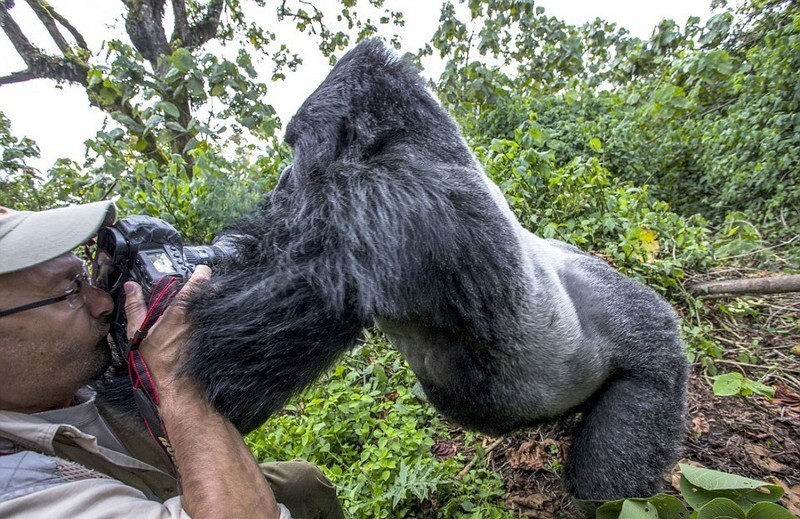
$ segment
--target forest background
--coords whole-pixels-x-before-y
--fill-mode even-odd
[[[752,405],[795,428],[800,414],[800,346],[799,301],[791,295],[700,298],[695,285],[720,278],[758,279],[798,273],[800,220],[800,6],[787,0],[749,0],[736,5],[714,0],[709,20],[661,21],[648,39],[633,37],[624,28],[600,19],[576,26],[549,15],[531,0],[445,1],[432,41],[406,58],[420,62],[430,55],[441,59],[442,72],[429,86],[463,128],[465,138],[522,222],[530,231],[577,245],[657,289],[677,307],[694,372],[693,394]],[[26,0],[59,52],[37,48],[16,18],[19,7],[13,0],[0,0],[0,25],[25,67],[0,78],[0,86],[42,78],[82,86],[91,104],[108,114],[95,136],[87,140],[84,160],[59,159],[45,172],[32,165],[40,153],[35,141],[14,134],[11,121],[0,113],[0,205],[31,209],[113,198],[122,214],[150,214],[172,223],[189,243],[207,243],[224,224],[252,209],[292,158],[279,136],[283,123],[267,100],[268,87],[303,62],[281,34],[283,25],[312,38],[331,63],[358,40],[378,34],[399,48],[393,29],[404,25],[403,3],[374,0],[325,2],[249,0],[121,0],[127,34],[91,50],[81,33],[80,20],[67,20],[43,0]],[[542,439],[543,429],[511,438],[487,439],[444,422],[425,402],[402,358],[374,331],[321,382],[307,390],[248,439],[259,459],[306,458],[320,465],[337,484],[348,512],[355,517],[460,517],[571,516],[575,511],[559,491],[540,483],[556,479],[568,440],[568,423],[534,448],[530,438]],[[707,467],[737,470],[761,479],[777,476],[787,496],[780,502],[791,509],[800,484],[798,445],[778,433],[760,442],[761,457],[779,464],[730,465],[722,454],[701,460]],[[727,433],[702,425],[694,415],[686,441]],[[277,25],[264,28],[252,17],[253,8],[274,7]],[[258,76],[253,62],[271,62],[271,77]],[[710,421],[728,424],[724,415]]]

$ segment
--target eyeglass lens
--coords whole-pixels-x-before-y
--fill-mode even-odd
[[[77,275],[72,281],[66,292],[67,294],[66,300],[70,308],[76,309],[77,308],[82,307],[86,300],[86,295],[85,286],[92,286],[91,278],[86,265],[83,265],[81,274]]]

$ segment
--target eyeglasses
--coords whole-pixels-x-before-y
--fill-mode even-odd
[[[0,310],[0,317],[4,317],[24,311],[64,301],[66,301],[70,308],[75,309],[82,307],[85,303],[85,295],[84,286],[92,286],[91,278],[85,265],[82,268],[82,272],[72,279],[69,286],[63,294],[59,296],[49,298],[10,309],[4,310]]]

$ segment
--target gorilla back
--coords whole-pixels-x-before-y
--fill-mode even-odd
[[[497,435],[578,409],[583,413],[565,471],[566,488],[578,498],[603,499],[656,494],[664,472],[676,458],[683,429],[686,364],[673,310],[652,290],[622,276],[601,261],[569,245],[533,235],[518,223],[497,187],[490,182],[469,151],[454,122],[426,89],[417,72],[375,41],[365,41],[343,57],[320,87],[306,101],[287,127],[286,140],[294,149],[295,159],[256,213],[227,231],[238,241],[240,259],[214,274],[208,288],[189,308],[196,328],[185,370],[203,383],[212,402],[242,430],[253,429],[332,364],[340,353],[353,346],[363,328],[376,322],[408,361],[433,404],[447,417],[467,427]]]

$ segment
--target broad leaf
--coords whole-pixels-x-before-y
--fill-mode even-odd
[[[701,508],[698,512],[697,519],[746,519],[746,515],[739,505],[733,501],[725,498],[718,498],[713,500]]]
[[[621,500],[605,503],[597,509],[596,519],[635,519],[641,517],[656,517],[660,519],[687,519],[690,514],[685,505],[677,497],[662,494],[651,497]]]
[[[697,511],[716,498],[725,498],[739,502],[741,506],[748,507],[748,503],[764,501],[776,501],[782,497],[784,491],[778,486],[732,474],[681,464],[682,477],[680,484],[682,493],[687,502]]]
[[[766,502],[762,502],[754,505],[751,510],[747,514],[747,519],[795,519],[796,517],[789,511],[778,504]]]

